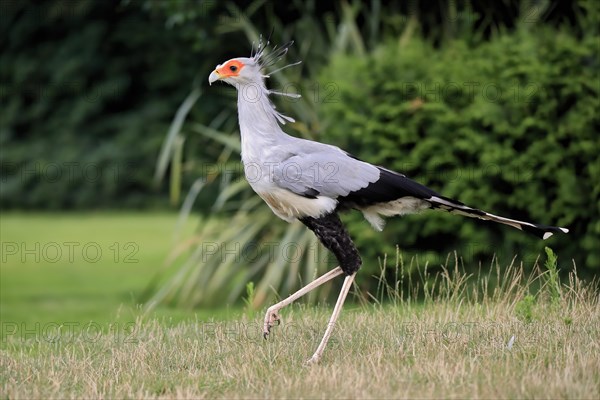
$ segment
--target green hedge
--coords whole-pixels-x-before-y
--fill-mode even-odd
[[[55,0],[36,4],[28,2],[10,2],[4,6],[1,25],[3,48],[0,58],[0,90],[1,108],[0,143],[1,207],[26,209],[119,208],[148,207],[167,204],[166,185],[157,190],[152,179],[158,152],[175,110],[187,93],[197,71],[181,65],[194,65],[194,55],[189,49],[193,41],[165,28],[164,19],[142,11],[137,5],[89,0],[67,2]]]
[[[340,145],[365,160],[400,171],[449,197],[500,215],[540,223],[569,227],[571,234],[555,236],[545,243],[508,227],[433,211],[389,221],[383,236],[366,228],[359,215],[350,217],[351,229],[366,257],[393,253],[397,243],[405,255],[421,254],[434,264],[453,250],[458,250],[466,264],[475,265],[482,259],[486,268],[492,254],[509,263],[515,253],[530,266],[546,244],[555,249],[564,267],[569,267],[573,258],[579,268],[597,272],[600,267],[600,126],[598,114],[599,75],[598,37],[596,33],[578,37],[567,30],[539,26],[534,29],[518,29],[513,33],[501,34],[472,48],[457,39],[436,50],[426,41],[414,39],[404,44],[390,40],[362,58],[342,55],[335,57],[321,77],[322,84],[333,83],[336,89],[335,98],[320,107],[322,118],[328,122],[322,133],[323,140]],[[379,253],[369,252],[370,248],[381,249],[382,242],[388,246]]]

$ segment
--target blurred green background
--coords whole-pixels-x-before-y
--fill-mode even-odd
[[[246,304],[258,307],[297,288],[334,264],[305,227],[279,221],[251,190],[241,175],[234,89],[223,85],[208,87],[207,78],[214,66],[230,58],[249,55],[254,42],[273,31],[272,43],[296,40],[286,60],[303,62],[272,77],[270,86],[303,95],[301,99],[276,98],[278,108],[298,121],[284,128],[291,134],[338,145],[361,158],[403,172],[449,197],[503,216],[568,227],[572,233],[542,242],[509,228],[434,212],[390,220],[383,234],[375,232],[356,214],[343,216],[365,259],[359,285],[365,296],[376,289],[375,275],[394,277],[397,260],[402,259],[407,275],[438,268],[456,255],[467,271],[518,262],[532,269],[546,244],[556,250],[564,272],[577,268],[581,276],[592,278],[600,270],[600,236],[599,5],[597,1],[350,1],[78,1],[3,1],[0,25],[0,183],[3,321],[32,321],[73,314],[77,320],[113,317],[118,303],[177,313],[179,309]],[[328,288],[311,296],[310,301],[328,299]],[[123,261],[136,248],[136,264]]]

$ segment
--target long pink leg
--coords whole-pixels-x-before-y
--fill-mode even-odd
[[[315,364],[319,362],[322,356],[324,350],[332,333],[333,329],[338,318],[345,300],[354,280],[356,273],[346,277],[341,290],[333,312],[331,316],[327,327],[323,337],[320,343],[312,357],[306,362],[309,364]]]
[[[317,287],[344,273],[339,266],[321,276],[280,302],[268,308],[265,316],[263,330],[263,334],[266,340],[272,326],[274,326],[275,322],[280,322],[279,311],[283,308]]]

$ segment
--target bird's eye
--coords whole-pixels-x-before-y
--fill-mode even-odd
[[[234,72],[237,71],[238,67],[234,65],[232,65],[229,67],[230,71]]]

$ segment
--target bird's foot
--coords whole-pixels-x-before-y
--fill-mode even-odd
[[[270,307],[267,311],[265,316],[263,330],[263,336],[265,340],[269,334],[271,329],[275,324],[280,325],[281,321],[281,319],[278,313],[278,309],[274,309],[273,307]]]
[[[305,362],[305,365],[309,366],[316,365],[320,362],[320,360],[321,356],[315,353],[312,357]]]

